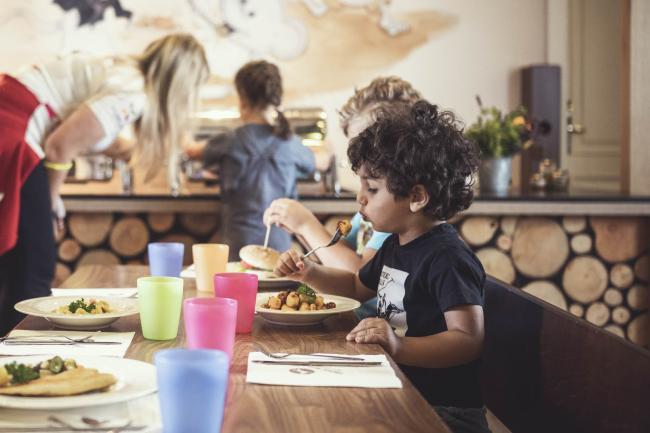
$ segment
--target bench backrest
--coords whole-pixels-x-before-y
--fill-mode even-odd
[[[617,432],[650,432],[650,352],[632,344],[533,296],[488,277],[486,285],[485,314],[486,337],[482,365],[483,391],[486,405],[513,433],[558,432]]]

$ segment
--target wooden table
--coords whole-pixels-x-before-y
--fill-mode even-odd
[[[270,351],[318,352],[356,354],[386,354],[379,345],[362,345],[346,342],[345,335],[357,323],[353,312],[329,318],[320,326],[300,328],[277,327],[268,324],[260,317],[256,317],[252,334],[237,335],[230,374],[228,395],[222,432],[252,433],[263,432],[433,432],[449,433],[448,429],[432,408],[391,360],[392,365],[403,384],[403,389],[329,388],[255,385],[246,383],[247,362],[248,352],[256,350],[253,343],[262,344]],[[135,287],[137,278],[148,274],[148,266],[102,266],[94,265],[80,268],[61,286],[70,288],[89,287]],[[182,317],[177,340],[161,342],[145,340],[142,335],[138,315],[119,319],[106,331],[123,332],[135,331],[135,337],[125,357],[152,363],[155,352],[161,349],[184,346],[185,340]],[[45,330],[54,328],[47,320],[30,316],[18,325],[17,329]],[[193,280],[185,279],[184,297],[197,296]]]

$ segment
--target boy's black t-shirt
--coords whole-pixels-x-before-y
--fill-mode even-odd
[[[400,246],[398,236],[394,234],[387,238],[372,260],[359,271],[360,280],[366,287],[377,291],[378,302],[377,313],[379,317],[386,319],[400,336],[419,337],[447,331],[444,312],[456,306],[466,304],[483,305],[485,273],[480,261],[459,237],[453,226],[443,223],[405,245]],[[432,405],[462,407],[483,407],[479,379],[479,359],[469,364],[448,368],[425,368],[400,365],[400,367],[415,386]]]

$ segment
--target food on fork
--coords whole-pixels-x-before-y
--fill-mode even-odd
[[[248,269],[255,269],[267,271],[272,271],[280,255],[280,254],[277,250],[259,245],[248,245],[240,249],[239,254],[242,266]]]
[[[113,312],[109,305],[106,301],[91,299],[86,303],[84,297],[71,302],[67,305],[61,306],[52,311],[55,313],[64,314],[84,315],[87,314],[99,314]]]
[[[112,374],[100,373],[95,369],[85,368],[79,365],[72,359],[63,360],[59,355],[34,365],[20,364],[15,361],[0,367],[0,395],[43,396],[58,396],[75,395],[98,390],[105,390],[118,381]]]
[[[347,236],[350,232],[352,228],[352,227],[351,223],[347,220],[339,220],[337,223],[337,228],[341,233],[342,236]]]
[[[301,284],[296,290],[286,291],[282,291],[275,295],[269,297],[266,303],[261,305],[262,308],[285,311],[316,311],[336,308],[336,304],[332,302],[325,303],[324,298],[316,293],[315,291],[305,284]]]
[[[325,244],[313,248],[306,253],[302,257],[303,259],[307,258],[320,249],[329,247],[335,244],[343,237],[348,235],[351,231],[352,227],[349,221],[345,220],[339,220],[337,223],[337,227],[335,232],[329,242]]]

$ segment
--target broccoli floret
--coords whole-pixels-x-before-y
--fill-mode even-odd
[[[96,304],[89,304],[91,305],[86,304],[84,298],[80,298],[79,300],[74,301],[69,304],[68,308],[71,313],[74,313],[80,308],[84,310],[89,313],[96,308]]]
[[[39,372],[32,367],[24,364],[19,364],[15,361],[5,365],[6,371],[12,376],[11,383],[14,384],[20,384],[28,382],[39,378],[40,376]]]
[[[309,303],[314,303],[316,300],[316,292],[311,288],[305,284],[301,284],[298,288],[297,290],[298,294],[302,294],[308,298]]]

